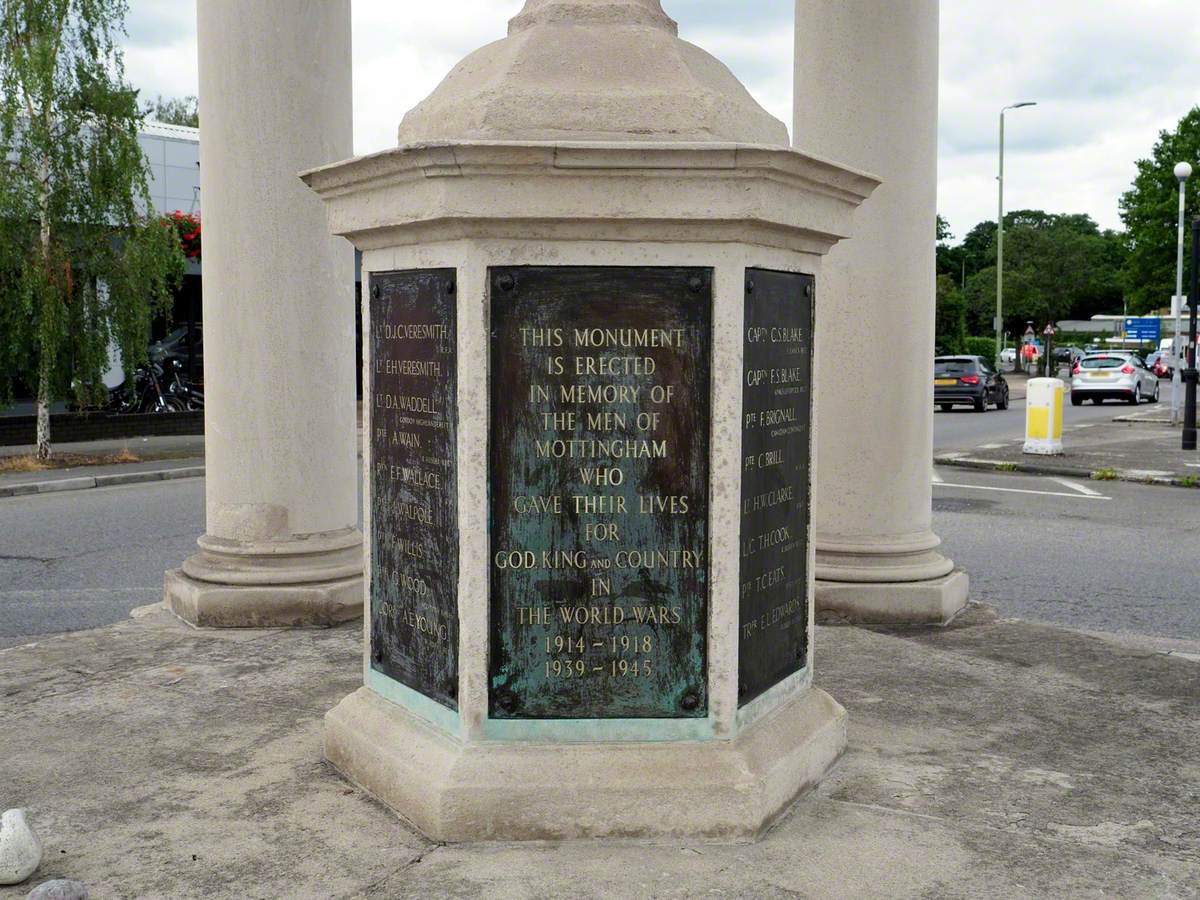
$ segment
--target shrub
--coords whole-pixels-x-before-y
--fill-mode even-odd
[[[966,337],[966,354],[970,355],[983,357],[985,359],[994,361],[997,357],[996,344],[994,338],[988,337]]]

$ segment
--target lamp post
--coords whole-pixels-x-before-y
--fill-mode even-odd
[[[1003,107],[1000,112],[999,125],[999,165],[998,184],[999,202],[997,248],[997,296],[996,300],[995,337],[996,351],[999,355],[1002,340],[1003,254],[1004,220],[1004,152],[1005,130],[1005,112],[1010,109],[1016,109],[1038,105],[1032,101],[1025,101]],[[997,367],[1000,368],[1000,360],[997,358]]]
[[[1188,367],[1183,376],[1186,388],[1182,444],[1182,450],[1197,450],[1197,383],[1200,378],[1197,368],[1197,318],[1200,296],[1200,217],[1192,220],[1191,276],[1191,291],[1188,344],[1186,348]]]
[[[1180,420],[1182,394],[1180,389],[1182,364],[1181,350],[1182,344],[1182,298],[1185,209],[1185,186],[1193,171],[1191,165],[1186,162],[1179,162],[1174,169],[1174,174],[1179,183],[1177,248],[1177,271],[1176,288],[1173,304],[1174,331],[1172,342],[1172,366],[1171,425],[1178,425]],[[1194,307],[1197,299],[1193,290],[1191,302]]]

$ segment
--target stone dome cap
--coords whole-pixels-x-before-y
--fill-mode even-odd
[[[398,132],[399,144],[465,141],[603,141],[720,142],[789,146],[787,127],[763,109],[724,64],[700,48],[678,38],[676,23],[665,14],[659,0],[527,0],[524,10],[510,21],[508,37],[475,51],[456,66],[433,93],[404,117]]]

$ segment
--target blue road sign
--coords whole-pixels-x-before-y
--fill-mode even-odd
[[[1146,342],[1159,342],[1161,338],[1161,322],[1159,318],[1125,318],[1125,331],[1127,339]]]

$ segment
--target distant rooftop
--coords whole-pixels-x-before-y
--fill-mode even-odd
[[[170,124],[147,119],[143,124],[140,134],[163,138],[192,141],[198,141],[200,132],[198,128]]]

